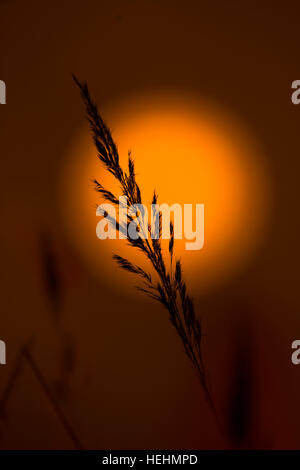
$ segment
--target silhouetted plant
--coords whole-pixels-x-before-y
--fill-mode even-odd
[[[36,361],[31,351],[31,341],[22,347],[17,358],[11,375],[7,383],[3,393],[0,399],[0,415],[2,418],[6,418],[6,406],[16,385],[16,381],[20,376],[24,363],[27,363],[31,369],[39,385],[45,394],[49,401],[59,421],[64,429],[70,440],[73,444],[75,449],[82,451],[83,447],[73,427],[64,413],[59,403]]]
[[[59,266],[59,261],[53,246],[53,242],[47,233],[44,232],[40,238],[40,250],[42,269],[44,284],[50,308],[51,318],[54,322],[57,330],[58,335],[61,339],[61,356],[59,376],[56,381],[55,387],[57,394],[60,399],[66,399],[68,394],[70,383],[71,375],[74,369],[75,363],[75,345],[70,335],[61,322],[62,318],[62,311],[64,296],[64,285]]]
[[[235,346],[232,375],[230,383],[229,395],[226,408],[225,424],[227,432],[235,446],[240,447],[251,444],[249,441],[253,424],[253,420],[255,385],[253,374],[253,358],[251,352],[253,352],[253,333],[251,330],[251,324],[239,322],[235,340]],[[242,310],[244,315],[245,322],[245,306]]]
[[[42,233],[40,237],[40,252],[43,271],[43,278],[48,300],[51,307],[51,311],[54,315],[55,322],[58,320],[60,306],[61,306],[63,294],[63,290],[61,278],[58,268],[57,261],[50,238],[46,233]]]
[[[58,379],[53,388],[49,385],[31,350],[33,341],[26,343],[20,350],[16,358],[14,366],[0,399],[0,417],[6,420],[6,410],[7,404],[15,388],[17,381],[21,374],[23,365],[27,363],[36,378],[39,385],[47,397],[58,419],[65,430],[70,440],[76,449],[84,449],[74,428],[64,413],[60,403],[61,399],[66,397],[69,386],[70,375],[74,367],[75,355],[74,344],[70,337],[60,324],[60,314],[62,306],[63,292],[63,285],[58,266],[58,261],[53,248],[50,238],[44,233],[40,238],[40,251],[43,273],[43,278],[48,300],[51,308],[51,316],[57,328],[57,332],[63,337],[62,358],[60,363],[61,369]]]
[[[174,236],[174,230],[172,221],[170,227],[169,253],[170,261],[170,266],[168,270],[162,253],[161,238],[161,212],[157,216],[159,223],[159,235],[158,239],[152,238],[150,242],[147,237],[134,239],[129,237],[128,241],[131,246],[143,252],[152,265],[157,275],[157,279],[143,269],[124,258],[115,254],[113,258],[121,268],[138,276],[142,282],[137,288],[153,299],[161,303],[169,313],[169,319],[180,338],[186,354],[190,360],[197,374],[209,404],[215,413],[214,405],[209,391],[201,348],[202,336],[201,324],[195,313],[193,301],[188,293],[182,270],[181,261],[177,260],[173,270]],[[134,162],[129,151],[128,156],[128,168],[125,172],[120,165],[118,150],[110,131],[100,115],[96,105],[92,100],[86,82],[81,82],[73,75],[75,82],[79,88],[85,105],[86,111],[98,157],[106,169],[118,181],[123,196],[127,196],[127,207],[142,203],[141,190],[136,180]],[[106,200],[117,206],[119,201],[115,194],[103,187],[99,181],[94,180],[95,188]],[[136,220],[128,213],[125,227],[121,225],[118,220],[114,221],[118,231],[128,231],[129,224]],[[157,204],[158,197],[154,190],[152,201],[153,205]],[[151,234],[151,224],[148,229]]]

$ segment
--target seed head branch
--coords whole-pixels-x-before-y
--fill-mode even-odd
[[[151,264],[153,269],[157,276],[158,280],[154,281],[153,276],[121,256],[114,254],[113,258],[122,269],[135,275],[142,279],[142,284],[136,288],[147,295],[152,299],[161,303],[168,312],[170,321],[179,336],[186,354],[194,368],[209,404],[215,413],[214,405],[209,391],[201,348],[202,344],[202,331],[200,321],[196,316],[192,299],[188,293],[183,277],[181,261],[177,260],[173,270],[174,242],[174,227],[172,222],[170,223],[169,258],[169,269],[167,269],[162,250],[161,242],[162,234],[162,219],[160,211],[155,219],[158,225],[158,238],[152,237],[148,242],[148,237],[128,238],[128,243],[133,247],[142,251]],[[112,174],[118,182],[122,193],[127,199],[127,206],[142,203],[141,189],[137,183],[134,162],[129,151],[128,156],[128,167],[126,171],[121,168],[118,150],[110,131],[100,115],[97,107],[91,98],[86,82],[81,82],[74,76],[74,80],[79,88],[85,107],[98,157],[108,172]],[[117,197],[96,180],[94,180],[95,188],[103,198],[115,205],[119,202]],[[157,194],[154,190],[152,205],[156,205],[158,200]],[[134,220],[128,213],[127,218],[127,229]],[[120,223],[116,221],[117,230],[121,230]],[[149,225],[148,230],[150,234],[153,227]]]

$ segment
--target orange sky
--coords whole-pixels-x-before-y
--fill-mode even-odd
[[[197,293],[201,290],[212,289],[245,267],[263,236],[269,220],[270,184],[266,162],[261,145],[237,117],[233,118],[229,111],[218,108],[215,103],[202,100],[196,95],[168,90],[156,91],[136,94],[126,97],[118,103],[114,102],[103,111],[103,116],[113,131],[113,136],[118,146],[122,164],[126,169],[128,149],[132,151],[144,204],[150,205],[154,189],[159,193],[159,203],[175,204],[205,204],[205,244],[203,250],[190,252],[185,249],[186,240],[177,240],[175,244],[176,255],[182,258],[183,266],[191,288]],[[129,285],[135,280],[116,270],[110,255],[116,252],[127,258],[133,257],[139,265],[148,266],[142,254],[132,252],[125,241],[101,241],[96,238],[95,228],[99,220],[95,214],[95,206],[103,201],[95,191],[91,179],[96,178],[106,188],[120,195],[117,183],[105,171],[98,160],[86,125],[79,137],[72,142],[62,178],[61,201],[64,221],[77,250],[98,274],[99,264],[105,263],[105,278],[108,283],[119,282],[130,296],[133,292]],[[74,196],[74,186],[77,190]]]
[[[1,191],[1,336],[7,343],[7,365],[0,368],[0,394],[13,370],[18,352],[31,339],[33,353],[50,385],[55,389],[64,365],[64,344],[74,345],[74,366],[68,373],[69,394],[60,402],[87,448],[223,448],[236,447],[299,448],[300,392],[300,369],[290,363],[290,343],[300,335],[299,266],[300,262],[299,181],[299,108],[291,103],[291,82],[299,77],[299,1],[293,0],[287,5],[267,1],[223,2],[132,0],[45,1],[0,1],[1,78],[7,84],[7,104],[0,107]],[[162,199],[178,198],[177,188],[169,182],[183,177],[186,194],[198,202],[214,203],[214,211],[223,206],[221,196],[236,207],[235,224],[226,225],[226,211],[211,219],[207,208],[207,251],[214,237],[214,252],[199,252],[199,259],[207,255],[207,280],[201,271],[192,278],[196,310],[203,324],[203,349],[216,406],[226,429],[226,436],[221,436],[202,396],[202,392],[164,309],[140,296],[131,297],[119,286],[125,275],[114,267],[108,249],[101,257],[101,242],[95,238],[97,196],[86,181],[101,174],[93,153],[86,152],[87,125],[81,100],[70,74],[87,80],[94,98],[115,133],[123,157],[131,146],[142,186],[156,186]],[[29,367],[24,368],[7,406],[7,422],[0,422],[0,448],[73,448]],[[171,144],[159,135],[160,129],[169,129],[170,111],[164,116],[160,108],[158,123],[146,112],[138,123],[135,108],[120,114],[121,102],[132,96],[146,96],[160,90],[203,100],[214,107],[209,120],[197,108],[195,117],[189,106],[185,114],[184,135],[174,136],[179,139],[173,153],[187,146],[186,137],[190,139],[189,151],[191,172],[181,172],[181,165],[173,165],[171,177],[156,173],[145,158],[149,148],[162,166],[168,163],[154,150],[146,129],[154,129],[164,158],[173,159],[164,149]],[[247,432],[238,443],[230,430],[241,373],[238,360],[246,343],[251,362],[244,410],[251,410],[252,421],[247,420]],[[55,309],[47,291],[40,238],[47,235],[62,286],[59,304]],[[250,181],[258,182],[257,162],[266,162],[262,171],[270,180],[271,208],[259,229],[255,224],[259,210],[252,213],[251,200],[260,210],[260,190],[256,193],[245,191]],[[240,220],[250,221],[254,216],[255,236],[264,228],[264,234],[245,264],[233,262],[235,249],[244,243],[241,256],[246,255],[250,235]],[[229,185],[230,192],[211,193],[217,145],[224,150],[217,182]],[[212,161],[198,161],[198,122],[210,122],[204,134],[205,151],[212,152]],[[198,193],[195,181],[199,163],[206,172],[198,176],[207,193]],[[177,106],[171,117],[177,128],[183,124]],[[237,206],[234,190],[244,198],[242,209]],[[220,268],[227,253],[226,276],[222,279]],[[225,117],[215,122],[215,105]],[[94,242],[96,247],[93,261],[90,250]],[[220,232],[211,224],[219,222]],[[263,196],[267,187],[263,176]],[[204,282],[212,288],[201,289]],[[228,245],[222,245],[226,233]],[[219,267],[211,273],[208,267]]]

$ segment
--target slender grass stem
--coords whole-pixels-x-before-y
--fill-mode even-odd
[[[153,267],[157,280],[153,280],[152,275],[128,260],[117,255],[112,256],[121,268],[138,276],[143,279],[143,285],[136,287],[153,299],[159,301],[169,313],[169,318],[183,345],[186,354],[193,366],[204,392],[207,402],[217,418],[216,410],[208,386],[201,347],[202,335],[202,330],[200,322],[195,313],[192,299],[188,293],[184,280],[180,260],[176,261],[175,270],[173,266],[174,234],[173,222],[170,222],[169,256],[170,258],[169,269],[167,269],[161,246],[161,213],[158,214],[159,237],[149,242],[148,238],[128,239],[129,244],[134,248],[142,251]],[[99,114],[97,106],[92,100],[86,83],[79,80],[74,76],[72,77],[79,88],[86,110],[87,117],[91,130],[98,158],[105,168],[119,183],[123,196],[127,197],[128,205],[142,204],[141,190],[136,180],[134,164],[130,151],[128,155],[128,169],[124,170],[120,165],[118,150],[110,131]],[[118,197],[103,187],[101,183],[95,180],[95,189],[105,199],[116,205]],[[154,190],[152,203],[155,207],[157,203],[157,195]],[[127,215],[127,229],[133,218]],[[115,221],[117,229],[121,230],[119,221]],[[151,234],[151,225],[147,229]]]
[[[32,355],[30,351],[26,348],[23,353],[25,358],[30,366],[36,378],[52,406],[58,418],[70,439],[74,446],[75,450],[83,450],[83,447],[79,439],[70,423],[66,417],[55,396],[44,377],[40,369]]]

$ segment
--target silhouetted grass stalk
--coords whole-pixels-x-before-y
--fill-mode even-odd
[[[55,396],[48,384],[41,371],[30,350],[30,344],[26,344],[20,351],[16,360],[15,366],[6,386],[0,401],[0,415],[5,416],[5,408],[14,388],[18,377],[19,377],[24,361],[26,361],[30,367],[40,386],[46,395],[66,433],[73,444],[76,450],[82,450],[83,447],[72,426],[66,417]]]
[[[83,450],[83,447],[80,442],[73,428],[70,423],[66,417],[55,396],[44,377],[39,367],[33,357],[29,349],[27,347],[24,351],[24,356],[29,364],[35,376],[44,392],[49,400],[58,418],[61,423],[74,446],[76,450]]]
[[[129,237],[128,241],[131,246],[143,252],[150,262],[158,276],[158,280],[154,280],[151,275],[143,269],[118,255],[113,255],[114,259],[122,269],[135,274],[141,278],[142,282],[137,288],[153,299],[159,302],[167,309],[171,323],[179,335],[185,351],[195,370],[207,400],[215,415],[216,415],[214,404],[208,386],[201,347],[202,333],[200,321],[196,316],[192,299],[188,293],[183,276],[181,262],[177,260],[173,269],[174,235],[174,228],[171,221],[170,228],[169,252],[170,262],[170,267],[168,271],[162,254],[161,239],[161,212],[158,216],[159,229],[159,238],[143,239],[139,236],[136,240]],[[128,156],[128,170],[124,171],[120,166],[118,150],[110,131],[99,114],[97,107],[92,100],[86,83],[79,80],[73,76],[75,82],[79,88],[85,105],[86,111],[98,157],[108,172],[112,174],[119,184],[122,194],[127,197],[127,207],[136,204],[142,204],[141,190],[136,181],[134,163],[129,151]],[[94,180],[96,190],[108,201],[117,207],[119,203],[118,197],[108,190],[98,181]],[[117,230],[124,231],[134,219],[131,215],[127,215],[127,227],[120,226],[119,221],[115,221]],[[157,204],[157,195],[154,190],[152,204]],[[151,224],[148,229],[151,234]]]

